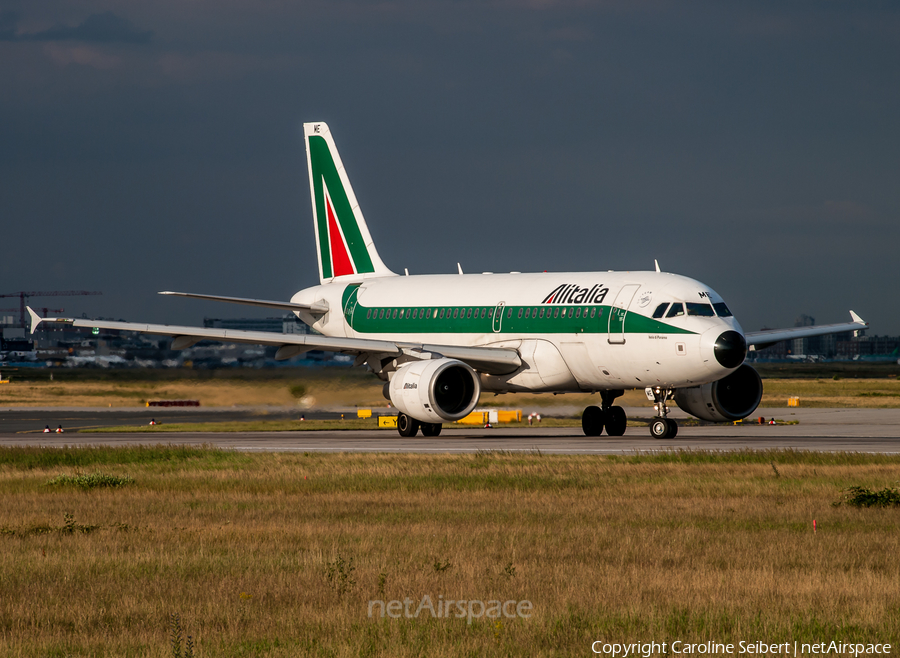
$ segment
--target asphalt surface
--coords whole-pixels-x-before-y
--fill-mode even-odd
[[[189,410],[165,411],[47,410],[32,410],[0,411],[0,445],[60,446],[65,445],[206,444],[230,449],[252,451],[456,453],[495,450],[574,454],[625,454],[641,451],[689,449],[726,450],[789,448],[804,450],[900,453],[900,409],[759,409],[753,416],[799,421],[799,424],[760,425],[756,424],[680,427],[678,436],[671,440],[653,440],[646,427],[629,427],[624,436],[588,438],[577,428],[479,428],[447,426],[439,437],[404,439],[395,430],[255,432],[223,433],[90,434],[73,432],[74,428],[103,425],[146,424],[152,416],[159,422],[206,422],[212,420],[234,420],[299,418],[297,410],[270,411],[262,416],[259,410]],[[44,434],[39,431],[48,424],[52,427],[61,424],[70,431],[64,434]],[[648,409],[626,409],[630,417],[646,417]],[[674,411],[672,417],[685,418],[684,412]],[[341,412],[328,412],[329,417],[339,417]],[[311,419],[318,414],[307,413],[306,418]]]

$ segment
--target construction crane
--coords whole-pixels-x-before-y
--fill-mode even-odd
[[[33,297],[49,297],[72,296],[95,295],[102,295],[102,292],[96,291],[73,291],[23,291],[12,293],[0,294],[0,298],[11,297],[19,297],[20,301],[19,309],[21,327],[28,330],[26,308],[28,298]]]
[[[45,307],[39,307],[34,309],[37,313],[39,311],[43,317],[47,317],[47,313],[62,313],[66,310],[63,308],[53,309]],[[19,312],[20,308],[1,308],[0,312]]]

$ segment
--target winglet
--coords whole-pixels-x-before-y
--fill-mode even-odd
[[[34,334],[38,326],[43,320],[30,306],[25,306],[30,316],[31,320],[31,328],[30,333]]]
[[[661,270],[657,259],[654,259],[655,269],[656,272],[661,272]]]
[[[463,275],[463,271],[460,263],[457,263],[458,267],[458,273],[461,275]]]
[[[850,310],[850,314],[853,321],[859,323],[864,324],[868,327],[868,323],[865,321],[857,314],[854,311]]]

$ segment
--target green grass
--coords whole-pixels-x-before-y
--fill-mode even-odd
[[[459,455],[240,453],[212,449],[157,446],[153,448],[0,448],[0,583],[9,596],[0,597],[0,655],[21,657],[70,656],[172,657],[174,646],[186,653],[188,635],[197,656],[292,658],[296,656],[589,656],[591,642],[703,641],[900,642],[900,546],[896,508],[833,506],[851,486],[877,493],[896,484],[900,456],[790,451],[743,452],[683,451],[610,457],[493,452]],[[531,600],[533,617],[507,620],[368,618],[370,600],[420,599],[424,595],[457,599]],[[99,464],[91,469],[135,479],[127,487],[87,489],[47,486],[48,479],[72,473],[71,462]]]

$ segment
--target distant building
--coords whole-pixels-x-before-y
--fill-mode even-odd
[[[213,318],[204,318],[203,323],[204,328],[218,328],[234,330],[251,331],[291,334],[309,334],[309,327],[292,314],[287,314],[279,318],[233,318],[229,319]]]

